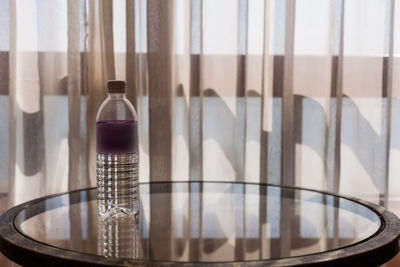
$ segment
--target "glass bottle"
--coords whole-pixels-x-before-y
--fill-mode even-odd
[[[112,80],[107,82],[108,96],[99,108],[96,119],[97,155],[97,190],[98,212],[102,216],[124,215],[124,214],[131,215],[137,214],[139,207],[138,163],[138,132],[137,115],[135,109],[126,97],[126,81]]]

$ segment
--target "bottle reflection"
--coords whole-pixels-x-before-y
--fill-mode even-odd
[[[139,255],[139,230],[138,217],[125,215],[113,216],[102,216],[98,214],[97,235],[97,246],[98,254],[108,257],[127,258],[137,259]]]

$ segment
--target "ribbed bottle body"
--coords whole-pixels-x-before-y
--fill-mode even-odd
[[[102,215],[111,215],[120,212],[126,214],[137,214],[139,207],[139,196],[138,173],[138,153],[114,154],[109,154],[97,153],[97,188],[98,212]]]

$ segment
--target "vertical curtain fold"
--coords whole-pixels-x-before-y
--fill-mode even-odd
[[[37,1],[32,1],[28,5],[24,5],[19,1],[10,1],[10,58],[9,69],[10,92],[9,147],[9,204],[14,205],[42,195],[45,191],[45,163],[43,101],[43,94],[40,82],[39,71],[38,47],[37,30]],[[29,25],[32,29],[34,35],[29,35],[23,29]],[[32,12],[32,16],[25,16],[28,10]]]
[[[8,156],[9,160],[8,173],[8,198],[9,206],[12,206],[15,193],[14,190],[15,171],[16,153],[16,114],[17,110],[16,101],[16,80],[12,77],[15,77],[16,73],[15,64],[16,66],[16,53],[15,49],[10,49],[9,60],[9,124],[8,128],[9,134],[9,145]],[[16,38],[15,33],[17,28],[16,25],[16,1],[11,1],[9,6],[10,14],[10,32],[14,32],[13,36],[10,34],[10,47],[16,47]]]
[[[267,125],[271,123],[270,118],[272,118],[271,111],[270,107],[272,103],[273,81],[273,56],[269,53],[270,47],[269,43],[270,39],[269,37],[270,29],[269,31],[270,8],[270,1],[266,1],[264,4],[263,34],[261,76],[261,94],[260,129],[260,175],[260,183],[268,183],[268,132],[271,128]]]
[[[69,154],[68,161],[69,165],[68,168],[69,172],[68,177],[68,190],[74,190],[82,187],[80,174],[81,170],[80,162],[81,160],[80,156],[81,146],[80,126],[81,110],[81,66],[80,35],[80,0],[73,0],[68,2],[68,80],[68,140]]]
[[[150,180],[154,181],[167,180],[171,179],[172,169],[171,153],[172,149],[172,86],[171,74],[172,58],[172,27],[173,5],[172,1],[164,1],[152,0],[147,2],[147,41],[148,45],[147,50],[149,93],[149,132]]]
[[[283,77],[282,106],[282,158],[281,162],[282,170],[281,184],[294,186],[296,181],[295,167],[295,163],[294,130],[295,132],[294,123],[294,106],[293,83],[293,69],[294,47],[295,17],[295,12],[296,2],[293,0],[286,0],[286,10],[285,33],[285,49]]]
[[[336,86],[334,93],[335,98],[336,96],[336,117],[335,121],[334,154],[334,163],[333,188],[333,192],[338,193],[340,188],[340,181],[341,159],[341,139],[342,117],[342,112],[343,90],[343,62],[344,40],[344,29],[345,7],[345,0],[341,0],[340,25],[340,35],[338,59],[336,67],[336,77],[332,78],[336,80],[335,84]]]
[[[238,0],[238,25],[237,32],[238,39],[237,64],[236,87],[236,109],[237,113],[236,120],[236,139],[241,141],[236,142],[235,157],[235,164],[236,168],[235,172],[237,181],[244,181],[246,172],[245,168],[246,166],[246,146],[247,140],[246,136],[247,124],[247,96],[248,92],[247,83],[248,47],[248,0]]]
[[[190,70],[189,121],[190,121],[189,128],[189,154],[190,168],[189,176],[191,180],[203,180],[203,155],[202,151],[203,143],[202,127],[203,115],[203,90],[201,90],[202,86],[202,71],[203,37],[203,7],[203,0],[191,0],[191,4],[190,15],[191,19],[190,46],[191,59]]]
[[[111,1],[90,0],[89,5],[89,30],[88,73],[88,83],[87,106],[86,114],[87,134],[87,173],[89,186],[96,186],[96,176],[95,172],[96,168],[96,137],[95,130],[97,112],[106,95],[106,81],[115,79],[115,67],[113,41],[113,6]]]
[[[137,89],[138,87],[138,78],[136,64],[136,54],[135,31],[135,1],[126,0],[126,72],[127,92],[127,96],[130,101],[134,106],[137,111],[138,109],[138,103],[137,99],[139,94]]]
[[[389,24],[389,28],[388,32],[389,36],[387,68],[384,68],[384,73],[383,71],[384,78],[387,82],[385,88],[383,88],[387,90],[386,101],[386,129],[385,166],[383,201],[381,201],[381,205],[388,207],[389,203],[389,161],[391,144],[392,112],[393,81],[393,77],[394,37],[394,32],[395,10],[396,6],[395,5],[396,1],[392,0],[390,1]]]

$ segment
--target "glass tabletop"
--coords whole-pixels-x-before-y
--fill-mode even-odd
[[[19,211],[14,218],[14,225],[19,232],[26,237],[47,246],[88,255],[97,255],[113,258],[124,258],[148,261],[183,262],[231,262],[262,261],[311,255],[350,247],[363,242],[375,235],[382,226],[382,220],[375,210],[357,201],[315,191],[267,185],[236,183],[200,182],[145,183],[140,185],[140,210],[137,217],[125,216],[114,218],[103,218],[97,214],[96,189],[83,190],[51,197],[27,206]]]

